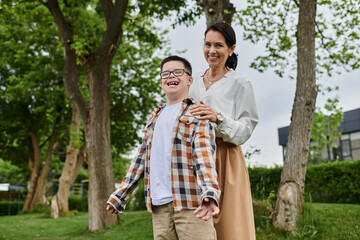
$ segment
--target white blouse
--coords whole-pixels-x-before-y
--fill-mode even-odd
[[[258,115],[252,86],[251,82],[243,77],[232,69],[230,69],[224,76],[223,78],[214,83],[206,90],[203,80],[203,73],[198,73],[194,75],[194,81],[189,90],[189,96],[199,103],[201,101],[210,106],[215,111],[222,114],[225,120],[220,124],[215,126],[216,134],[217,137],[222,137],[225,142],[229,142],[238,145],[244,144],[250,137],[258,122]]]

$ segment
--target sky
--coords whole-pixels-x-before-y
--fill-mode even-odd
[[[261,150],[260,154],[254,155],[247,162],[249,166],[259,166],[272,167],[276,165],[283,165],[282,148],[278,143],[278,128],[290,125],[291,112],[295,94],[296,81],[278,77],[271,68],[262,74],[249,67],[251,62],[264,51],[264,44],[252,44],[241,39],[242,34],[240,27],[233,26],[237,37],[237,42],[235,51],[238,55],[238,65],[235,71],[239,72],[252,82],[253,86],[260,120],[251,137],[242,147],[244,152],[248,151],[252,146]],[[203,42],[204,38],[203,34],[206,29],[205,17],[203,17],[192,27],[178,26],[174,29],[170,29],[169,36],[171,43],[172,54],[185,50],[185,53],[179,53],[177,54],[189,60],[192,65],[193,72],[200,72],[205,70],[208,66],[203,55]],[[340,101],[339,105],[345,111],[360,108],[360,70],[350,72],[350,73],[343,71],[341,75],[336,75],[332,78],[324,77],[320,79],[321,83],[330,86],[339,86],[339,91],[329,97],[338,95]],[[321,96],[319,93],[316,106],[323,107],[328,96]]]

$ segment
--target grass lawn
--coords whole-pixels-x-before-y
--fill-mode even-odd
[[[122,216],[120,218],[121,220],[119,225],[109,226],[104,229],[91,234],[87,229],[88,224],[87,213],[81,213],[68,217],[56,219],[51,219],[43,213],[34,213],[12,216],[0,217],[0,239],[67,239],[109,239],[123,240],[127,239],[136,240],[147,240],[153,238],[152,229],[151,214],[144,211],[137,212],[127,212]]]
[[[348,204],[335,204],[313,203],[305,203],[304,208],[304,212],[298,219],[298,225],[295,231],[295,236],[290,236],[287,232],[276,229],[272,226],[272,220],[266,216],[266,205],[262,202],[255,202],[254,207],[256,228],[257,240],[266,239],[299,239],[344,240],[360,240],[360,205]]]
[[[52,219],[43,213],[35,213],[12,216],[0,217],[0,239],[112,239],[123,240],[127,239],[136,240],[148,240],[152,239],[152,230],[151,215],[143,210],[138,212],[126,212],[121,218],[120,225],[109,226],[102,230],[92,233],[88,232],[87,227],[87,213],[79,213],[69,217],[58,219]],[[290,236],[285,232],[272,227],[271,220],[266,215],[266,203],[256,201],[254,204],[257,239],[322,239],[326,240],[331,239],[337,240],[348,239],[360,240],[360,205],[330,204],[306,203],[304,213],[299,220],[299,225],[294,236]]]

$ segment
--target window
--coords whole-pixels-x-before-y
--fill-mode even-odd
[[[341,154],[343,159],[348,159],[352,157],[351,154],[351,147],[350,140],[348,139],[346,140],[341,140],[341,151],[342,149]]]

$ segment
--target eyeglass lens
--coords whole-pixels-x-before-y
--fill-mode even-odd
[[[171,73],[172,73],[176,76],[178,77],[183,75],[185,71],[184,69],[176,69],[172,71],[165,71],[160,74],[162,78],[166,78],[170,77]]]

